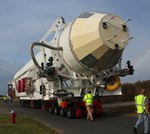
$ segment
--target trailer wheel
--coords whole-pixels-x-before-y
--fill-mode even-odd
[[[61,108],[60,111],[60,115],[64,117],[66,116],[66,114],[65,110]]]
[[[54,114],[54,109],[51,107],[49,107],[49,112],[52,114]]]
[[[55,104],[53,101],[49,107],[49,112],[52,114],[54,114],[54,109],[56,104]]]
[[[59,115],[60,113],[60,111],[58,107],[55,107],[54,109],[54,113],[55,115]]]
[[[75,108],[72,107],[68,109],[67,112],[67,116],[70,118],[75,118],[76,116]]]

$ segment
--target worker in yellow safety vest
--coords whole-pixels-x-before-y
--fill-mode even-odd
[[[92,112],[93,108],[92,110],[93,98],[93,96],[90,90],[87,94],[86,93],[83,99],[83,100],[85,103],[87,111],[87,120],[93,121],[93,117]]]
[[[138,119],[134,127],[134,133],[137,134],[137,129],[144,120],[144,134],[148,134],[149,130],[149,118],[150,114],[148,106],[148,99],[145,95],[145,89],[141,89],[140,92],[140,94],[136,96],[135,97],[135,103],[137,111],[138,117]]]
[[[58,106],[61,107],[62,103],[62,98],[58,98]]]
[[[7,96],[4,96],[3,99],[3,100],[6,104],[7,100]]]

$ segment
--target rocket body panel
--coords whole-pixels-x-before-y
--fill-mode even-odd
[[[62,53],[63,57],[64,60],[71,69],[81,74],[82,75],[90,75],[94,73],[114,67],[118,62],[126,45],[127,45],[127,42],[123,42],[124,40],[129,38],[129,34],[128,31],[123,31],[123,29],[122,22],[124,21],[117,16],[110,14],[96,13],[92,12],[94,13],[88,13],[81,15],[74,20],[62,33],[59,44],[64,48]],[[106,23],[106,28],[104,28],[104,23]]]

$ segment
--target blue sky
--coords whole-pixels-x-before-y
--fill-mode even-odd
[[[71,21],[77,16],[83,12],[88,11],[95,11],[113,13],[118,15],[125,19],[132,18],[132,21],[128,23],[130,33],[134,38],[130,41],[123,54],[123,61],[124,65],[127,60],[131,60],[134,66],[135,70],[135,74],[132,76],[128,76],[122,79],[123,82],[134,82],[140,80],[146,80],[150,79],[150,64],[149,60],[150,56],[150,28],[149,24],[150,20],[150,0],[88,0],[0,0],[0,94],[4,94],[7,93],[7,85],[17,71],[19,69],[30,59],[29,48],[29,44],[35,41],[39,41],[44,34],[46,33],[50,26],[58,17],[63,16],[67,23]]]

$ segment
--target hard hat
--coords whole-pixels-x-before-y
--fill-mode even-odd
[[[12,114],[15,113],[12,109],[10,113]]]

